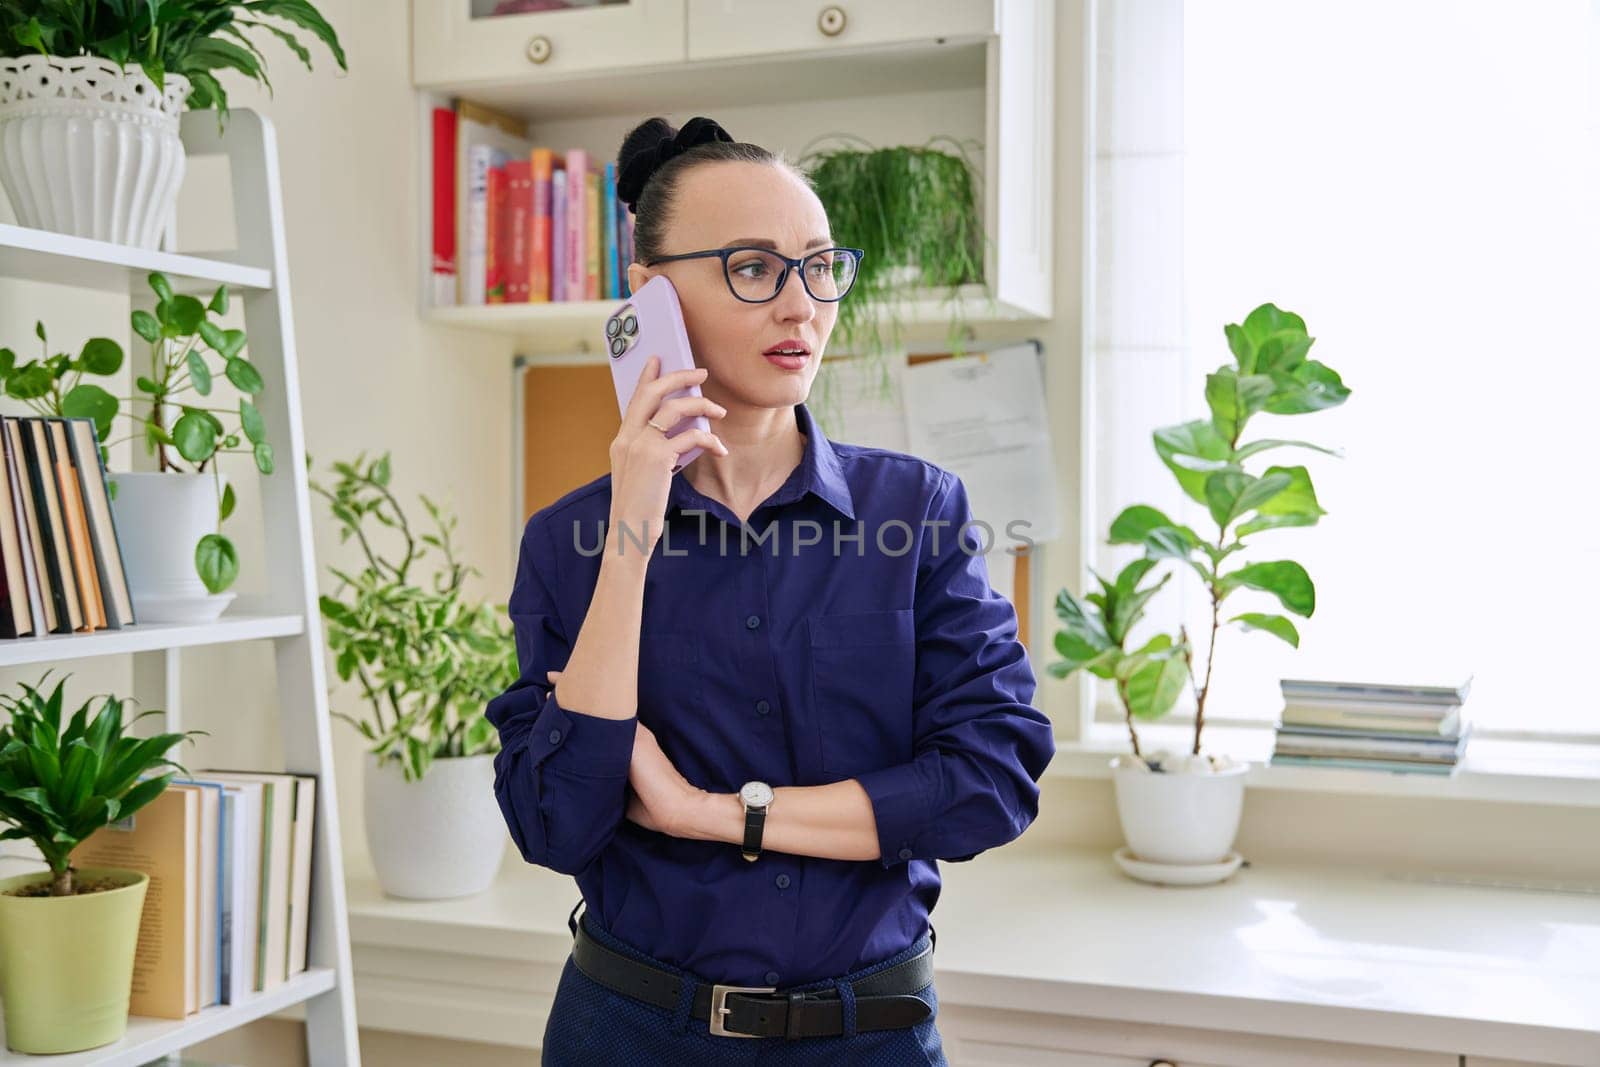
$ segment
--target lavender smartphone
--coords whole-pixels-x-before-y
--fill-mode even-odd
[[[662,274],[652,278],[605,320],[605,340],[620,412],[625,413],[650,354],[660,356],[660,375],[697,367],[687,336],[677,295],[669,280]],[[709,420],[703,414],[684,418],[666,431],[669,439],[691,427],[710,431]],[[697,446],[681,454],[674,473],[686,466],[705,450]],[[693,385],[667,394],[664,399],[687,395],[702,396],[699,386]]]

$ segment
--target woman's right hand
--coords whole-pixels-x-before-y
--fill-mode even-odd
[[[704,382],[707,372],[703,366],[659,375],[660,357],[652,354],[648,359],[609,451],[612,469],[611,530],[615,541],[607,551],[638,552],[641,543],[648,555],[661,536],[671,479],[681,455],[697,446],[726,456],[729,450],[714,433],[691,427],[669,439],[657,426],[672,427],[685,418],[701,414],[713,420],[726,415],[726,409],[708,398],[689,395],[663,400],[667,394]]]

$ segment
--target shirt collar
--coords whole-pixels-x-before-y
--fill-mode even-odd
[[[808,491],[851,520],[855,519],[852,495],[835,447],[827,438],[806,405],[801,402],[794,405],[798,429],[805,437],[804,453],[800,465],[785,483],[770,499],[770,503],[781,504],[790,502]],[[705,498],[692,488],[681,471],[673,478],[669,492],[668,510],[703,506]]]

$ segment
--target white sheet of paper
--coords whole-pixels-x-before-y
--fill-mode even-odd
[[[1031,343],[912,365],[904,371],[905,412],[910,452],[955,472],[966,486],[975,519],[987,523],[996,547],[1016,547],[1024,541],[1048,542],[1061,533],[1059,497],[1038,354]],[[1029,524],[1008,531],[1008,525],[1017,519]]]
[[[890,349],[884,353],[881,360],[871,364],[861,358],[842,359],[828,364],[826,373],[835,376],[831,383],[835,401],[829,409],[839,426],[828,431],[831,437],[842,442],[905,452],[909,452],[904,401],[904,376],[906,368],[906,352]],[[885,396],[880,374],[888,378],[888,388]]]

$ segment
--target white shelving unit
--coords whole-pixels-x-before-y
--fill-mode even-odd
[[[116,1043],[72,1055],[32,1056],[0,1050],[0,1066],[46,1063],[74,1067],[135,1067],[294,1005],[303,1005],[310,1063],[316,1067],[356,1067],[360,1065],[340,832],[297,369],[275,134],[268,118],[248,109],[232,109],[222,135],[212,112],[188,112],[181,119],[182,138],[189,158],[220,155],[228,157],[238,248],[202,257],[146,250],[14,226],[0,226],[0,275],[145,297],[149,270],[162,270],[183,291],[208,292],[225,282],[241,304],[249,352],[266,385],[256,401],[277,456],[275,472],[260,479],[268,594],[238,600],[219,621],[205,625],[140,624],[91,634],[42,636],[0,642],[0,665],[12,667],[95,656],[134,654],[134,695],[145,705],[165,709],[168,730],[183,729],[178,678],[182,648],[248,640],[273,641],[279,694],[284,770],[318,778],[307,970],[238,1004],[212,1006],[178,1021],[131,1016],[126,1035]]]
[[[465,0],[413,0],[413,83],[419,91],[419,255],[417,287],[422,316],[433,323],[509,335],[529,363],[606,363],[601,326],[614,301],[432,305],[432,108],[463,98],[527,121],[531,135],[559,151],[583,143],[600,159],[616,149],[616,117],[740,113],[737,134],[792,154],[803,148],[780,109],[802,102],[859,103],[866,114],[877,100],[909,93],[968,94],[980,107],[982,221],[985,234],[984,283],[962,286],[952,298],[945,290],[906,292],[897,310],[908,341],[939,340],[955,318],[971,327],[1048,320],[1052,314],[1052,223],[1055,0],[867,0],[806,6],[780,0],[632,0],[582,8],[486,17]],[[886,139],[911,145],[952,131],[949,115],[916,115]]]

